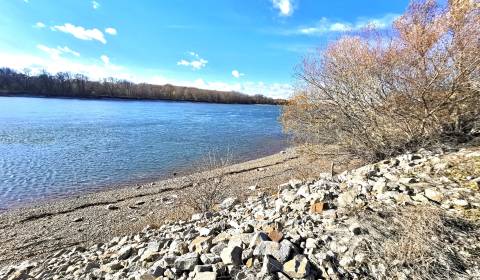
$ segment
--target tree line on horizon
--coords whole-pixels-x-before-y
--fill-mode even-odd
[[[73,74],[66,72],[61,72],[54,74],[43,71],[37,75],[31,75],[29,71],[20,72],[13,69],[4,67],[0,69],[0,94],[9,95],[25,95],[55,97],[90,98],[111,98],[134,99],[164,100],[235,104],[282,104],[285,100],[270,98],[260,94],[252,95],[231,91],[223,91],[209,90],[190,87],[177,86],[169,84],[163,85],[156,85],[144,83],[135,83],[125,80],[110,78],[106,78],[99,81],[90,80],[86,75],[80,74]]]

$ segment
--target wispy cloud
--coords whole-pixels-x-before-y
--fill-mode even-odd
[[[322,35],[328,33],[351,32],[360,31],[363,29],[370,27],[377,29],[386,29],[390,27],[393,22],[400,15],[396,14],[387,14],[382,17],[376,18],[358,18],[355,22],[341,21],[333,21],[327,18],[323,18],[315,24],[310,26],[304,26],[293,30],[289,30],[283,33],[287,35],[299,34],[308,35]]]
[[[47,26],[42,22],[38,22],[33,26],[36,28],[44,28]]]
[[[92,4],[92,8],[96,10],[96,9],[100,8],[100,3],[96,1],[92,1],[91,4]]]
[[[101,55],[100,58],[103,62],[103,63],[107,65],[110,64],[110,60],[108,56],[104,55]]]
[[[105,29],[105,32],[111,35],[117,35],[117,30],[115,28],[109,27]]]
[[[289,16],[293,14],[293,9],[294,11],[293,4],[293,0],[271,0],[274,8],[279,10],[279,14],[282,16]]]
[[[58,60],[62,54],[70,54],[78,57],[81,55],[77,52],[72,50],[68,47],[67,46],[61,47],[59,46],[55,48],[51,48],[41,44],[40,44],[36,47],[40,50],[41,50],[49,55],[51,59]]]
[[[194,70],[199,70],[205,67],[208,62],[208,61],[200,57],[197,53],[191,51],[187,53],[191,56],[191,59],[189,60],[185,59],[181,59],[181,60],[177,62],[177,65],[185,66],[190,67]]]
[[[60,31],[65,33],[70,34],[76,38],[83,40],[96,40],[104,44],[108,43],[107,42],[103,33],[103,32],[96,28],[91,29],[87,29],[81,26],[76,26],[72,24],[68,23],[66,23],[66,24],[58,26],[54,26],[50,28],[54,31]]]
[[[233,77],[238,78],[236,79],[240,78],[240,77],[245,75],[245,74],[240,72],[237,70],[233,70],[231,73]]]

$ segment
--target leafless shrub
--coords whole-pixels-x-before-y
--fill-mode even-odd
[[[440,209],[427,206],[418,206],[389,212],[371,213],[363,217],[363,224],[368,225],[369,237],[365,242],[364,248],[372,262],[384,263],[388,264],[386,277],[392,277],[401,273],[406,273],[412,279],[458,279],[465,274],[465,269],[470,262],[476,263],[475,256],[471,256],[471,259],[465,259],[465,256],[459,256],[457,250],[460,246],[451,240],[460,240],[469,234],[479,234],[478,229],[462,218],[448,216]]]
[[[185,200],[185,205],[192,208],[197,212],[201,213],[212,210],[215,204],[219,203],[225,196],[227,187],[224,182],[225,176],[224,170],[221,170],[232,163],[232,156],[229,150],[228,152],[222,154],[218,151],[210,151],[198,164],[197,173],[191,175],[192,186],[192,192],[186,195]],[[212,173],[207,175],[201,174],[206,170]]]
[[[305,58],[298,71],[298,90],[283,111],[282,120],[285,129],[293,134],[299,141],[317,144],[338,144],[343,150],[370,159],[382,158],[439,141],[443,137],[458,138],[473,128],[474,123],[480,116],[480,6],[479,0],[450,0],[445,8],[433,0],[412,1],[406,12],[394,22],[392,32],[380,32],[370,29],[359,35],[344,36],[313,56]]]

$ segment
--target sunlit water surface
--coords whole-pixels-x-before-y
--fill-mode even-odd
[[[131,183],[169,177],[175,172],[185,172],[212,150],[223,153],[229,150],[236,161],[251,159],[274,153],[285,147],[286,143],[278,119],[281,110],[278,106],[260,105],[236,105],[151,101],[90,100],[12,97],[0,97],[0,210],[53,198],[65,197]]]

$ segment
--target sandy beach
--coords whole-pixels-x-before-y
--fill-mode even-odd
[[[87,246],[108,240],[112,237],[141,230],[145,226],[152,224],[160,224],[166,219],[179,219],[191,215],[192,211],[185,203],[184,198],[196,190],[192,186],[192,175],[143,184],[125,186],[112,190],[88,194],[66,199],[54,200],[27,207],[9,210],[0,214],[0,238],[2,242],[0,250],[0,266],[28,258],[43,258],[60,249],[76,246]],[[227,186],[228,194],[242,198],[260,192],[270,193],[280,184],[286,182],[292,178],[302,176],[307,172],[307,166],[313,166],[319,172],[329,170],[329,161],[317,162],[313,165],[290,148],[285,151],[269,156],[225,167],[221,171],[224,175],[223,183]],[[213,173],[207,171],[197,175],[203,177],[211,177]],[[254,191],[250,186],[256,186]]]

